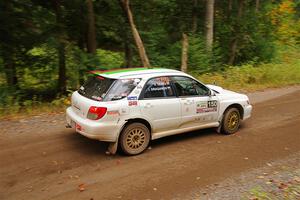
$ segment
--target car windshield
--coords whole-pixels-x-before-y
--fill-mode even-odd
[[[109,91],[104,100],[107,101],[112,101],[122,99],[128,96],[138,84],[139,83],[141,79],[119,79],[121,80],[117,80]]]
[[[98,101],[102,101],[105,96],[107,92],[111,86],[116,80],[115,79],[111,79],[105,78],[101,76],[91,76],[86,82],[85,84],[80,87],[78,91],[79,93],[80,94],[90,99],[92,99]]]

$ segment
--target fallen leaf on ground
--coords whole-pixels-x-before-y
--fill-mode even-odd
[[[279,183],[281,184],[277,187],[280,189],[284,189],[288,187],[288,185],[284,183]]]
[[[83,184],[78,185],[78,189],[81,193],[82,192],[85,190],[85,184],[81,183]]]

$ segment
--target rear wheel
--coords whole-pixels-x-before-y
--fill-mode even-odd
[[[147,147],[149,143],[150,139],[150,132],[149,130],[144,124],[140,123],[134,123],[127,125],[123,130],[120,137],[120,146],[123,152],[128,155],[136,155],[142,153]]]
[[[230,108],[225,112],[224,117],[222,123],[222,133],[227,134],[232,134],[236,132],[239,128],[241,119],[240,118],[240,114],[238,109],[233,107],[234,108]]]

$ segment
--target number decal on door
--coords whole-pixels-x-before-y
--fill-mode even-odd
[[[217,106],[217,101],[215,100],[211,101],[208,101],[208,108],[216,108]]]

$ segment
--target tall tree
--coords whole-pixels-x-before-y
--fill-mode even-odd
[[[87,42],[87,49],[88,53],[95,54],[96,52],[97,46],[96,35],[95,20],[94,9],[93,2],[94,1],[90,0],[85,1],[87,2],[88,20],[88,25]]]
[[[193,0],[193,4],[192,17],[192,32],[194,35],[197,31],[198,19],[198,11],[197,13],[198,9],[197,11],[198,4],[198,0]]]
[[[206,25],[206,46],[207,50],[211,52],[212,51],[214,31],[214,0],[207,0],[206,3],[206,19],[205,17]]]
[[[237,19],[237,23],[234,27],[234,34],[235,34],[231,42],[230,47],[230,51],[228,64],[231,65],[233,65],[236,57],[236,53],[238,48],[238,41],[240,34],[240,27],[241,19],[243,14],[244,0],[239,0],[238,8]]]
[[[256,0],[255,7],[255,12],[257,13],[259,10],[260,4],[260,0]]]
[[[143,42],[138,31],[134,22],[133,15],[130,8],[129,1],[130,0],[121,0],[122,4],[123,7],[126,12],[128,21],[130,25],[135,42],[140,56],[141,61],[144,67],[151,67],[148,57],[145,50]]]
[[[188,38],[187,34],[183,33],[182,36],[182,50],[181,65],[181,71],[186,72],[187,72],[188,62]]]
[[[54,9],[56,17],[56,25],[58,32],[57,30],[57,35],[56,37],[58,45],[57,44],[58,62],[58,67],[59,65],[58,74],[58,91],[63,94],[64,93],[66,92],[66,68],[65,49],[65,35],[63,26],[62,7],[60,0],[53,0]]]
[[[13,12],[11,2],[10,0],[4,0],[1,4],[2,9],[1,14],[1,19],[2,25],[1,32],[1,54],[4,66],[4,73],[5,71],[7,85],[11,87],[17,86],[18,82],[18,80],[16,72],[16,67],[13,59],[14,55],[14,48],[13,43],[15,42],[13,37],[14,33],[12,28],[10,24],[11,23],[3,23],[6,21],[2,21],[2,20],[6,19],[8,20],[12,20],[14,16],[12,16]]]

